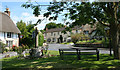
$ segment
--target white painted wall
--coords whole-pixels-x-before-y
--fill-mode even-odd
[[[7,32],[5,32],[5,38],[4,36],[4,32],[0,32],[0,38],[2,41],[2,42],[6,44],[6,41],[13,41],[13,45],[19,46],[19,41],[18,34],[16,33],[11,34],[14,36],[11,38],[7,38]]]

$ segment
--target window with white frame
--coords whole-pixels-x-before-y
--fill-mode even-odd
[[[6,41],[6,43],[8,47],[12,47],[13,43],[13,41]]]
[[[12,38],[12,33],[11,32],[7,32],[7,38]]]
[[[83,34],[89,34],[89,31],[87,30],[83,32],[85,33]]]
[[[53,36],[53,32],[51,32],[51,36]]]

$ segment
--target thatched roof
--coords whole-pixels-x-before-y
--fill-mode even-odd
[[[6,13],[0,12],[0,32],[10,32],[17,33],[21,33],[19,29],[17,28],[12,20]]]

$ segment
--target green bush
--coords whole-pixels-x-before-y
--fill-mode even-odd
[[[71,37],[72,42],[75,44],[79,41],[81,40],[85,40],[89,38],[88,37],[81,33],[79,34],[72,34]]]
[[[42,33],[39,33],[38,36],[38,46],[43,46],[44,41],[44,37]]]
[[[22,48],[23,52],[25,49],[29,49],[30,48],[26,45],[23,45],[22,43]]]
[[[12,47],[13,51],[17,52],[18,51],[18,47],[16,46],[14,46]]]
[[[17,53],[20,54],[22,54],[23,50],[22,46],[19,46]]]
[[[6,48],[3,50],[6,52],[8,52],[8,49]]]

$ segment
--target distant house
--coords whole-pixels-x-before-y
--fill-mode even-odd
[[[71,34],[82,33],[86,34],[87,35],[88,35],[95,30],[95,27],[91,28],[91,26],[87,24],[85,25],[80,26],[82,27],[78,26],[74,26],[76,27],[72,28],[72,30],[70,33],[68,30],[66,34],[62,33],[63,30],[65,30],[65,27],[60,28],[46,29],[45,33],[44,31],[44,36],[47,41],[47,42],[52,43],[59,43],[59,38],[61,34],[63,38],[63,42],[68,42],[70,39]]]
[[[19,46],[19,39],[18,34],[21,33],[20,31],[16,26],[10,17],[10,13],[9,8],[8,9],[7,7],[5,12],[0,12],[0,41],[1,41],[6,44],[6,45],[11,47],[13,45]]]

